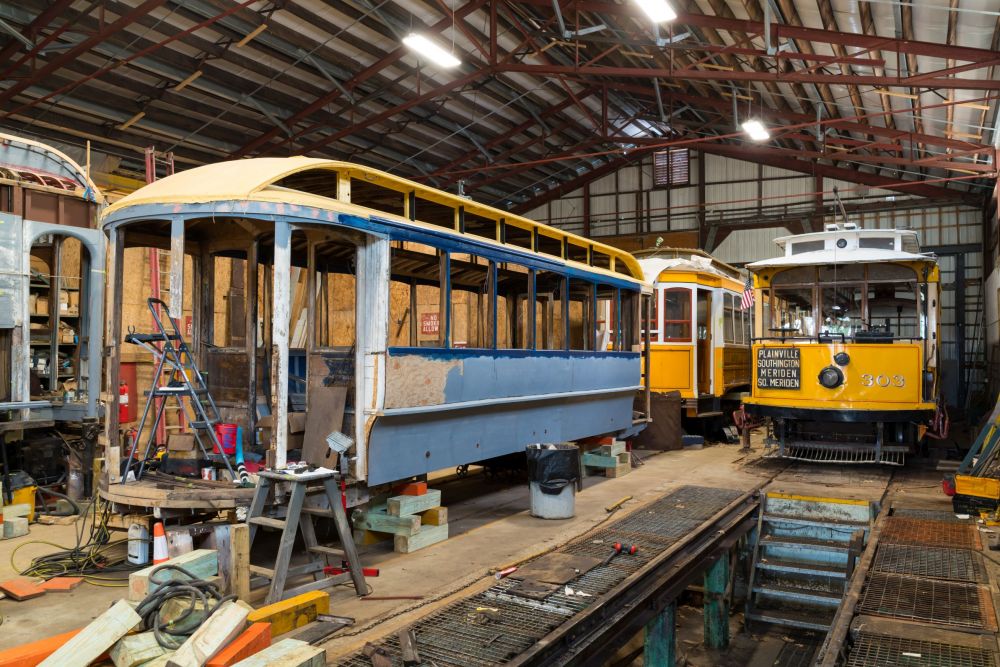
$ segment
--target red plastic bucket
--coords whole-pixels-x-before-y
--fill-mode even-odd
[[[222,447],[223,452],[227,455],[231,455],[235,454],[238,429],[237,424],[225,423],[215,424],[215,432],[218,440]],[[214,449],[214,453],[220,453],[217,445]]]

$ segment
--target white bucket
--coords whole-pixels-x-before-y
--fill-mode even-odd
[[[575,501],[576,485],[572,483],[567,484],[558,494],[547,494],[542,491],[538,482],[529,482],[530,489],[531,515],[543,519],[565,519],[572,518],[575,514]]]

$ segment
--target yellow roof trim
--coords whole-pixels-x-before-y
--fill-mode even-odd
[[[632,255],[614,247],[483,204],[374,169],[347,162],[298,156],[282,158],[255,158],[215,163],[180,172],[150,184],[127,196],[110,206],[102,216],[102,221],[124,209],[140,205],[205,203],[219,201],[278,201],[303,205],[301,199],[293,201],[300,191],[285,193],[273,190],[264,192],[271,185],[293,174],[309,170],[328,170],[371,182],[377,182],[400,192],[415,192],[418,196],[454,207],[463,206],[470,212],[483,217],[500,219],[526,230],[536,229],[551,237],[568,239],[578,245],[591,245],[597,250],[624,263],[634,279],[643,282],[643,271]],[[342,207],[347,202],[305,193],[316,208],[331,209],[330,202]],[[620,277],[629,277],[615,272],[609,272]],[[438,232],[444,228],[434,227]],[[469,234],[478,238],[489,238]]]

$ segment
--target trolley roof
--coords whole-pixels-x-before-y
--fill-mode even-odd
[[[645,279],[649,282],[656,282],[664,271],[679,271],[707,273],[736,280],[741,280],[745,274],[738,268],[728,264],[699,249],[661,247],[661,248],[633,252],[644,272]]]
[[[862,229],[848,223],[847,225],[828,225],[825,231],[776,238],[774,242],[785,251],[783,256],[751,263],[746,267],[754,271],[768,268],[816,265],[891,262],[937,262],[933,254],[920,252],[918,233],[912,230],[890,229]]]
[[[635,258],[625,251],[520,216],[374,169],[353,163],[298,156],[281,158],[256,158],[215,163],[183,171],[154,182],[121,199],[108,208],[102,218],[102,226],[107,224],[125,209],[141,205],[190,204],[235,201],[254,201],[314,207],[319,209],[336,210],[351,205],[348,199],[338,199],[281,186],[278,182],[292,175],[307,171],[331,171],[403,192],[413,192],[418,196],[452,207],[463,207],[467,212],[494,220],[501,220],[524,229],[535,230],[549,238],[567,241],[582,248],[590,246],[624,264],[635,279],[642,280],[642,270]],[[415,225],[423,225],[420,220],[410,221],[390,213],[378,212],[378,216],[402,220]],[[465,232],[453,231],[457,235],[470,235],[496,243],[494,239]],[[591,267],[598,272],[601,267]]]
[[[104,197],[83,168],[64,153],[46,144],[9,134],[0,133],[0,180],[13,181],[23,186],[46,189],[56,190],[64,194],[68,192],[86,200],[100,204],[104,204]]]

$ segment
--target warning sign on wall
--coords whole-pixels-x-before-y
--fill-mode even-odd
[[[421,334],[430,335],[439,334],[440,328],[439,313],[435,312],[430,313],[425,313],[421,314],[420,327]]]

